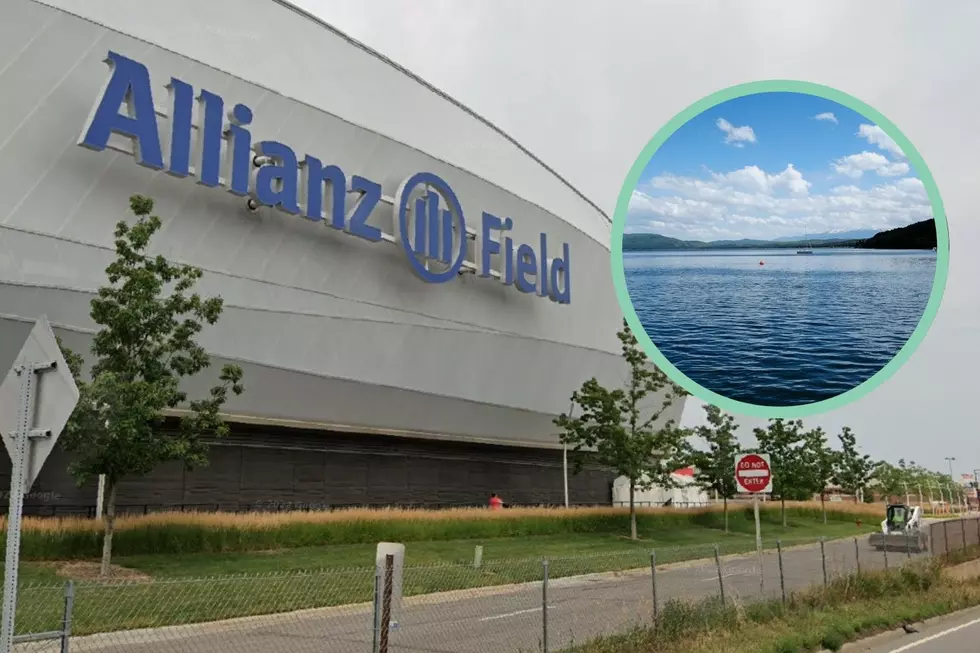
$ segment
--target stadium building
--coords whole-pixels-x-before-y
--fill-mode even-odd
[[[610,220],[592,201],[494,125],[394,63],[283,0],[224,0],[136,3],[123,0],[6,0],[0,32],[0,369],[7,370],[37,317],[44,313],[69,347],[87,355],[94,329],[88,306],[113,255],[113,225],[128,216],[128,197],[137,193],[152,197],[163,225],[153,244],[154,251],[205,270],[198,290],[225,298],[225,314],[199,338],[213,356],[211,371],[188,382],[191,397],[204,393],[226,361],[244,367],[246,392],[225,405],[232,435],[212,446],[210,467],[186,473],[177,462],[120,485],[117,503],[123,511],[183,507],[233,509],[380,504],[450,505],[483,504],[491,491],[512,503],[559,503],[563,500],[562,453],[552,419],[569,408],[569,394],[590,376],[615,387],[623,377],[616,334],[622,319],[613,291],[609,263]],[[30,513],[84,511],[95,505],[95,487],[76,488],[67,473],[68,454],[55,451],[25,501]],[[613,474],[588,468],[569,480],[572,503],[610,503]]]

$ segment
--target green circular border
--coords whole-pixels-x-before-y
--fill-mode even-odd
[[[925,336],[938,312],[947,280],[949,248],[948,226],[940,194],[931,173],[917,150],[895,125],[879,112],[856,98],[835,89],[814,83],[790,80],[764,80],[736,85],[714,93],[687,107],[660,129],[643,149],[628,173],[618,198],[612,225],[611,258],[613,280],[617,298],[629,326],[652,361],[676,383],[694,396],[729,412],[750,417],[796,419],[840,408],[865,396],[886,381],[910,358]],[[699,385],[671,364],[647,335],[634,309],[626,284],[622,242],[631,197],[644,170],[655,153],[679,128],[698,115],[720,104],[733,99],[766,92],[792,92],[820,97],[836,102],[861,114],[882,128],[900,147],[924,186],[930,202],[937,229],[937,265],[931,294],[920,321],[909,339],[889,363],[867,380],[850,390],[828,399],[799,406],[767,406],[747,403],[722,396]]]

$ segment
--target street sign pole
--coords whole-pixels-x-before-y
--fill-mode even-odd
[[[12,653],[16,611],[20,541],[23,504],[32,440],[51,437],[50,431],[34,429],[35,398],[40,375],[55,368],[57,363],[50,361],[42,363],[30,362],[18,365],[14,370],[20,381],[20,394],[17,418],[17,430],[10,434],[15,450],[12,456],[12,468],[9,501],[6,543],[5,574],[2,616],[2,628],[0,632],[0,652]]]
[[[772,491],[772,476],[771,459],[769,455],[751,453],[738,455],[735,462],[735,478],[737,487],[742,491],[751,494],[753,498],[753,509],[755,522],[756,546],[759,563],[760,587],[760,592],[763,596],[765,592],[764,569],[764,559],[759,502],[760,495],[766,495]]]
[[[761,533],[760,510],[758,493],[753,496],[756,541],[757,551],[760,568],[760,595],[764,597],[765,593],[764,572],[764,564],[763,547]]]
[[[41,316],[36,322],[13,365],[0,384],[0,435],[10,457],[12,466],[7,527],[3,605],[0,628],[0,653],[12,653],[15,634],[20,544],[24,496],[31,488],[79,400],[79,391],[46,316]]]

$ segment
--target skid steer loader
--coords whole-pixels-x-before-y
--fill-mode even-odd
[[[902,504],[887,505],[886,519],[881,522],[881,532],[872,534],[869,539],[869,545],[879,551],[884,550],[917,553],[928,551],[928,534],[922,527],[922,514],[921,507],[917,506],[913,507]]]

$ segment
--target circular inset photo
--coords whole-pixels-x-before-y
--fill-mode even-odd
[[[884,116],[854,98],[829,88],[802,82],[758,82],[724,90],[686,109],[656,135],[635,163],[621,193],[614,220],[612,251],[613,276],[627,321],[655,363],[691,394],[732,412],[753,416],[796,418],[835,408],[862,396],[887,379],[913,352],[938,310],[946,278],[949,240],[941,200],[926,165],[907,139]]]

